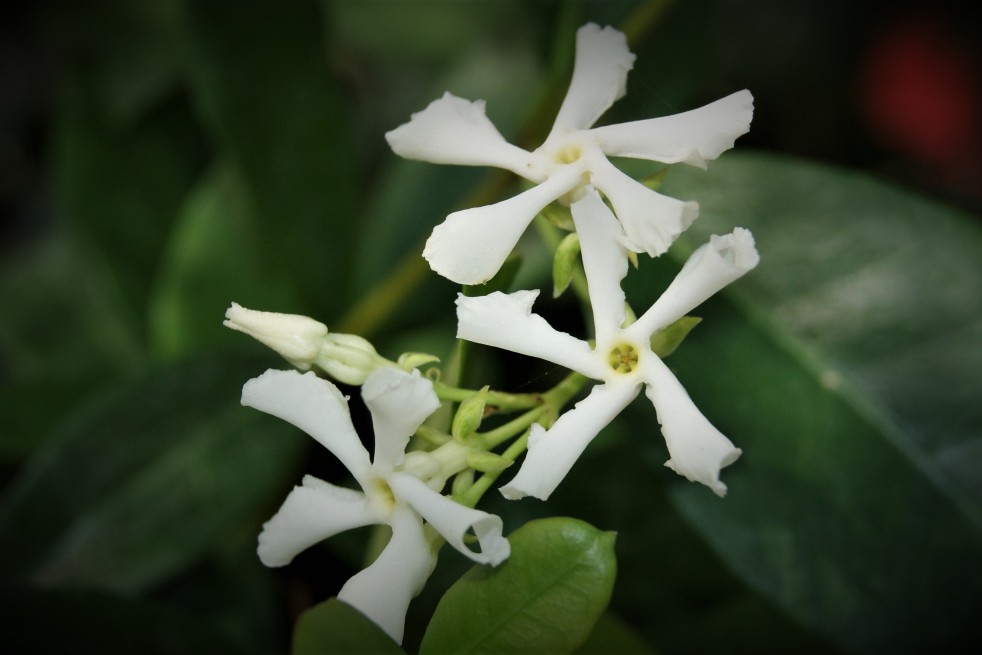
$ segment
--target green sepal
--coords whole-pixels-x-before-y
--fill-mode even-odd
[[[513,461],[500,455],[491,452],[476,450],[470,450],[466,456],[466,462],[469,467],[483,473],[498,473],[512,465]]]
[[[554,225],[567,231],[574,231],[575,227],[572,219],[572,215],[569,207],[554,201],[541,210],[540,214],[547,220]]]
[[[452,422],[451,433],[455,440],[464,441],[477,430],[483,419],[489,391],[489,386],[485,386],[461,402]]]
[[[655,332],[650,339],[651,350],[662,359],[672,354],[697,324],[701,322],[702,318],[689,316],[684,316],[671,324]]]
[[[558,298],[568,287],[572,280],[580,252],[580,244],[578,234],[573,232],[562,239],[556,250],[553,261],[553,278],[554,284],[553,297]]]
[[[436,428],[424,424],[419,427],[416,432],[416,436],[427,442],[436,446],[439,446],[445,443],[452,438],[444,432]]]
[[[666,166],[655,172],[640,179],[641,183],[650,189],[657,191],[663,183],[669,170],[669,166]]]
[[[440,358],[432,354],[420,352],[404,352],[397,358],[397,363],[400,368],[408,372],[414,369],[426,364],[440,361]]]

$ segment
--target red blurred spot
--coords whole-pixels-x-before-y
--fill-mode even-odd
[[[871,131],[889,148],[910,155],[928,164],[948,169],[978,162],[982,143],[982,101],[977,64],[965,46],[959,42],[957,34],[931,16],[913,15],[895,20],[873,40],[861,71],[860,101]]]

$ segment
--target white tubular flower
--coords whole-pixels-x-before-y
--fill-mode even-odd
[[[492,278],[536,214],[555,199],[578,199],[588,183],[608,197],[622,226],[628,248],[654,256],[662,254],[699,213],[697,204],[663,196],[624,174],[607,160],[608,155],[645,159],[667,163],[681,162],[701,167],[733,146],[735,139],[748,131],[754,110],[751,92],[742,90],[699,109],[672,116],[592,128],[594,122],[626,91],[626,77],[635,59],[622,32],[588,23],[576,32],[576,57],[571,82],[550,134],[533,153],[507,143],[486,116],[483,101],[470,102],[447,93],[413,116],[409,122],[385,134],[394,153],[407,158],[443,164],[495,166],[511,171],[539,185],[515,197],[492,205],[454,212],[430,235],[423,254],[435,271],[460,284],[477,284]]]
[[[278,353],[294,366],[306,372],[314,365],[342,383],[353,385],[362,385],[370,373],[378,369],[388,367],[399,368],[398,364],[380,356],[370,342],[356,334],[330,333],[325,325],[306,316],[253,310],[245,308],[233,302],[226,312],[224,326],[243,332],[255,338]]]
[[[698,248],[662,297],[634,323],[624,328],[625,298],[620,285],[628,266],[621,227],[595,190],[588,187],[583,198],[572,204],[572,216],[581,238],[582,257],[593,307],[596,346],[556,330],[530,309],[538,292],[522,291],[506,295],[499,291],[482,297],[458,296],[458,338],[545,359],[603,382],[548,430],[533,425],[527,455],[516,477],[500,489],[506,497],[514,499],[529,495],[545,500],[553,492],[591,440],[646,386],[646,394],[653,404],[671,456],[665,464],[686,478],[706,485],[722,497],[727,487],[719,480],[720,470],[735,461],[742,453],[701,414],[670,370],[651,349],[650,340],[654,332],[673,323],[717,291],[755,267],[759,260],[750,231],[739,228]]]
[[[278,353],[293,365],[302,370],[309,370],[312,364],[319,354],[322,342],[329,329],[323,324],[307,316],[250,310],[233,302],[226,312],[223,325],[251,336]]]
[[[375,453],[371,460],[352,424],[346,400],[334,384],[311,373],[271,370],[245,384],[241,403],[286,420],[309,434],[339,458],[361,487],[361,491],[349,490],[309,476],[289,494],[279,511],[265,524],[259,537],[258,556],[267,567],[287,565],[299,552],[341,531],[372,524],[385,523],[392,528],[392,537],[375,562],[347,581],[337,596],[369,617],[397,642],[402,641],[407,604],[420,592],[436,561],[423,533],[423,520],[430,524],[449,544],[475,562],[496,566],[510,555],[510,544],[502,535],[501,518],[463,506],[433,490],[416,477],[400,470],[407,442],[426,417],[438,408],[439,402],[429,379],[386,367],[369,374],[363,388],[363,398],[372,415],[375,435]],[[476,534],[479,550],[471,550],[463,541],[468,531]]]

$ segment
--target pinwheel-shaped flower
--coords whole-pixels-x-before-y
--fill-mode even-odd
[[[546,142],[532,153],[506,142],[486,116],[483,101],[470,102],[448,93],[385,136],[395,153],[403,157],[442,164],[487,165],[506,169],[538,185],[498,204],[451,213],[430,235],[423,254],[435,272],[463,285],[484,282],[496,273],[535,215],[549,203],[560,198],[575,200],[588,183],[607,196],[622,226],[628,248],[655,256],[663,253],[698,214],[698,204],[665,197],[626,175],[608,160],[607,155],[651,160],[666,163],[682,162],[701,167],[733,146],[735,139],[748,131],[753,111],[751,92],[743,90],[698,109],[676,115],[589,129],[626,90],[626,78],[634,60],[622,32],[588,23],[578,30],[575,61],[571,83]]]
[[[545,359],[603,382],[548,430],[534,425],[525,459],[515,479],[500,489],[507,498],[521,498],[528,494],[545,500],[560,483],[589,442],[638,394],[642,384],[655,408],[671,457],[665,464],[691,481],[702,482],[722,497],[727,488],[719,479],[720,470],[737,459],[741,452],[700,413],[674,375],[650,348],[650,338],[656,331],[673,323],[727,284],[753,268],[759,260],[750,231],[738,228],[730,235],[712,237],[711,241],[697,249],[659,300],[634,323],[625,327],[625,297],[620,285],[628,267],[620,226],[595,190],[588,188],[584,197],[572,205],[572,216],[581,239],[582,257],[592,303],[596,335],[595,346],[558,331],[530,310],[538,291],[498,292],[479,297],[458,296],[458,338]]]
[[[440,405],[429,380],[394,369],[380,369],[369,375],[361,392],[372,416],[375,433],[375,452],[372,461],[353,428],[345,398],[333,384],[310,373],[271,370],[245,384],[242,394],[242,403],[291,422],[325,446],[346,466],[361,487],[361,492],[339,487],[309,475],[288,496],[279,511],[266,523],[259,537],[258,555],[264,564],[275,567],[288,564],[297,553],[322,540],[345,530],[384,522],[392,528],[392,537],[376,561],[347,581],[337,597],[356,608],[385,630],[394,640],[401,642],[408,603],[420,592],[436,561],[423,533],[424,520],[456,549],[476,562],[496,565],[508,557],[511,548],[502,534],[501,518],[460,505],[427,486],[422,480],[399,470],[408,440],[425,418]],[[464,536],[470,530],[477,536],[481,551],[475,553],[465,545]]]

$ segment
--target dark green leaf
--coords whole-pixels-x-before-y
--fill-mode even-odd
[[[437,608],[421,644],[420,653],[571,653],[586,640],[595,623],[608,604],[616,573],[613,533],[601,531],[582,521],[566,518],[551,518],[529,522],[510,536],[512,554],[500,567],[475,566],[447,591]]]
[[[11,484],[0,505],[0,549],[5,555],[0,566],[6,576],[31,579],[50,585],[81,585],[131,593],[146,588],[177,572],[223,538],[226,532],[246,522],[259,523],[290,475],[306,441],[285,424],[238,405],[239,389],[249,376],[260,372],[255,364],[210,358],[164,369],[128,385],[98,403],[59,434],[54,436]]]
[[[702,214],[684,243],[690,250],[710,232],[722,233],[739,224],[753,229],[762,257],[761,266],[736,286],[743,316],[725,304],[708,305],[700,332],[673,356],[673,364],[698,405],[745,451],[742,459],[723,473],[731,492],[724,502],[694,485],[679,485],[674,496],[679,507],[737,573],[803,623],[854,651],[942,649],[978,635],[975,600],[982,594],[982,482],[979,440],[982,352],[982,234],[972,219],[867,178],[787,159],[731,154],[712,165],[710,175],[674,169],[665,184],[665,194],[701,202]]]
[[[619,655],[656,655],[656,653],[631,626],[610,612],[606,612],[599,619],[587,640],[575,651],[577,655],[607,655],[615,653]]]
[[[193,78],[196,104],[224,151],[242,174],[256,204],[269,271],[297,285],[306,311],[328,324],[345,307],[354,254],[353,238],[360,221],[354,199],[357,193],[357,163],[351,148],[351,121],[345,105],[345,92],[331,74],[322,32],[321,4],[312,0],[285,3],[221,1],[187,3],[193,54]]]
[[[319,655],[329,653],[395,655],[405,652],[382,630],[360,612],[336,598],[331,598],[305,611],[298,620],[294,632],[293,655]]]
[[[264,243],[251,201],[238,175],[227,167],[219,166],[211,172],[189,198],[180,214],[163,260],[154,293],[149,302],[152,345],[159,354],[172,358],[208,348],[238,344],[258,351],[264,347],[243,336],[233,334],[221,324],[224,313],[232,301],[252,309],[290,313],[299,307],[291,284],[271,271],[263,251]]]

